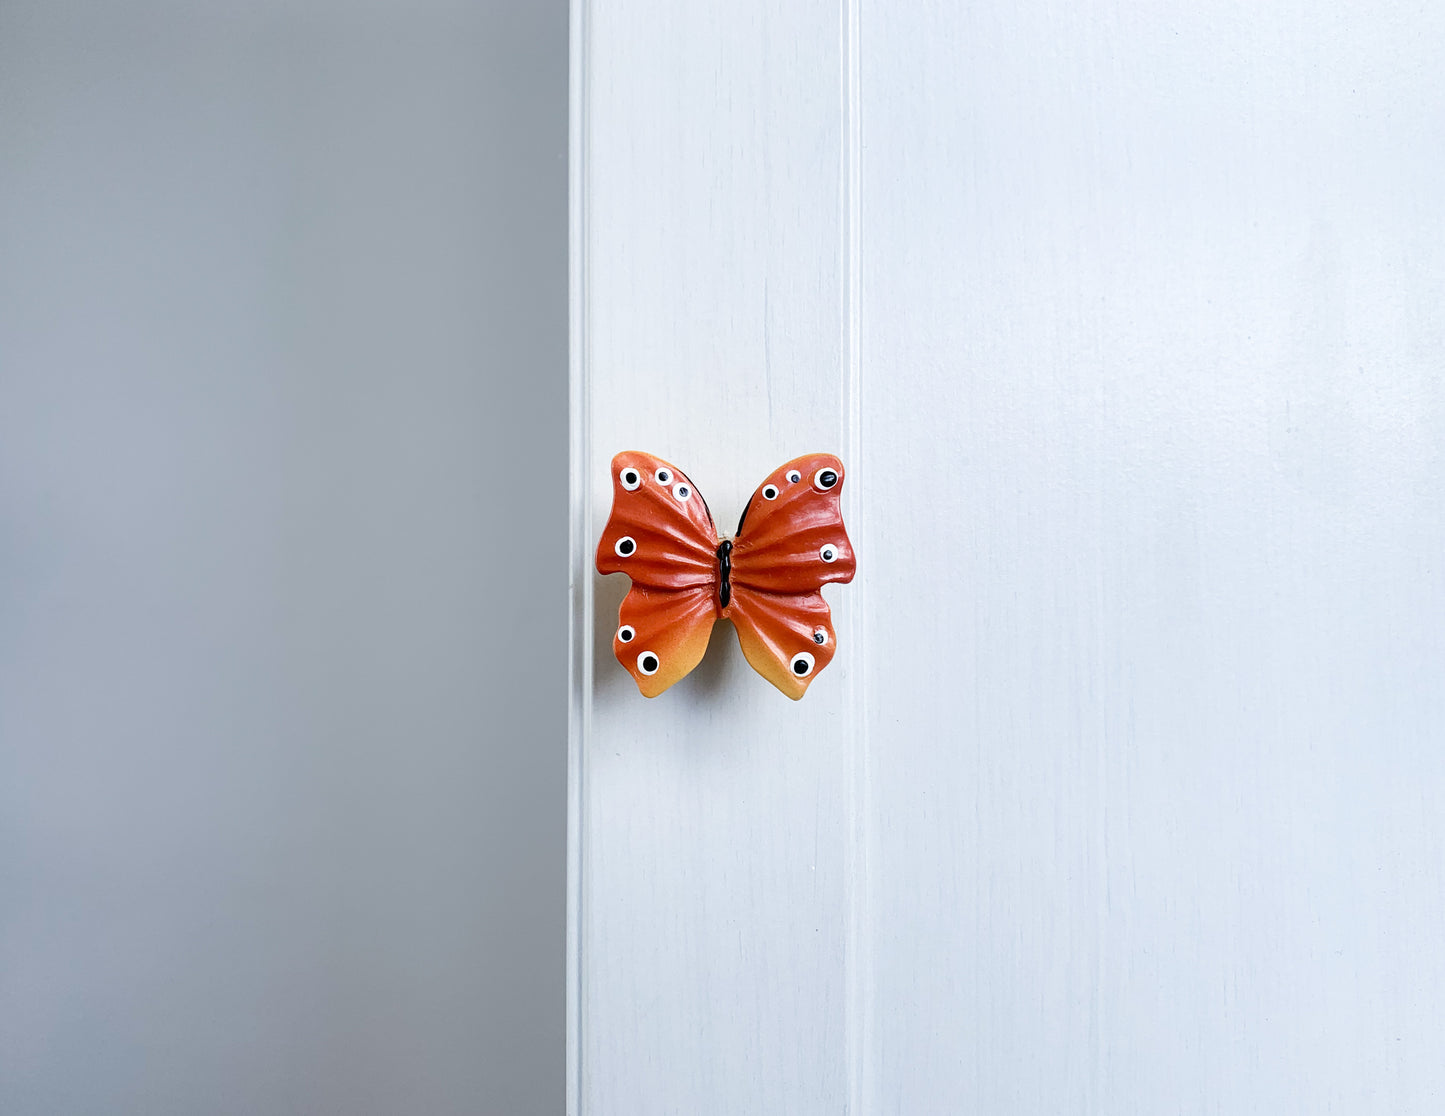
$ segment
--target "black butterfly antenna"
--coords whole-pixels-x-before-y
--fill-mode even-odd
[[[750,497],[741,514],[735,534],[735,537],[741,534],[745,520],[752,503],[753,497]]]
[[[705,512],[709,520],[710,525],[716,535],[716,524],[706,500],[702,493],[686,474],[678,470],[679,474],[686,481],[703,504]]]

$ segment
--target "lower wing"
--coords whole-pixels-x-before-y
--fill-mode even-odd
[[[775,594],[739,586],[733,588],[728,614],[736,628],[743,653],[755,670],[794,701],[801,698],[814,678],[833,658],[836,648],[836,637],[831,623],[829,607],[819,592],[796,594]]]
[[[618,661],[632,676],[645,697],[655,697],[689,673],[702,658],[706,650],[717,613],[714,592],[710,585],[678,589],[656,589],[633,584],[619,610],[619,627],[614,634],[613,648]]]

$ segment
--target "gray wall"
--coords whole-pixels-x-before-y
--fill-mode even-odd
[[[561,2],[228,3],[0,0],[0,1111],[7,1113],[560,1113],[563,1103],[566,586],[566,5]]]

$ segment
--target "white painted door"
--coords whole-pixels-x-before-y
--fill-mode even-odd
[[[1436,1113],[1445,1102],[1445,89],[1445,12],[1438,5],[1218,0],[1194,5],[581,0],[574,13],[574,275],[571,1111],[578,1116],[775,1113]],[[594,574],[591,551],[609,510],[609,456],[636,447],[684,466],[725,523],[768,469],[806,450],[837,451],[851,468],[843,508],[860,560],[857,581],[829,589],[841,650],[801,703],[790,703],[748,668],[725,625],[696,673],[654,702],[641,699],[609,649],[625,579]]]

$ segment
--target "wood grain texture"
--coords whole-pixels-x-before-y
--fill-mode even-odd
[[[1445,574],[1445,160],[1442,14],[1394,4],[1205,3],[1180,12],[1122,4],[580,3],[575,113],[574,483],[573,1113],[1436,1113],[1445,1090]],[[616,606],[626,588],[590,574],[590,550],[606,516],[607,458],[624,447],[652,450],[684,467],[725,524],[766,471],[804,450],[838,451],[850,469],[843,513],[860,557],[856,582],[830,591],[840,655],[797,706],[752,676],[724,628],[700,668],[657,702],[643,702],[609,654]]]

